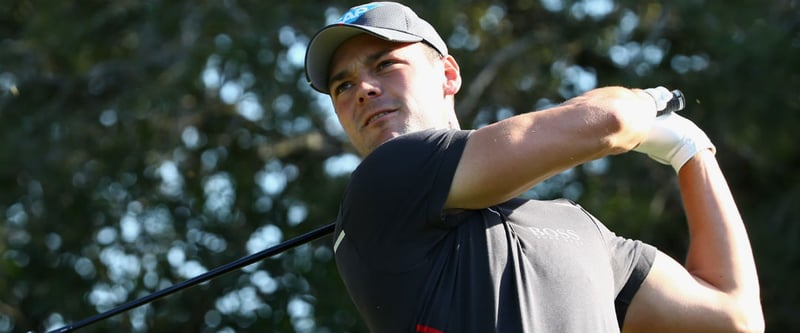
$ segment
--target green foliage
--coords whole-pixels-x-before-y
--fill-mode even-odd
[[[0,332],[46,331],[150,293],[332,221],[355,158],[326,99],[308,88],[302,69],[304,46],[317,29],[353,3],[242,1],[206,2],[175,1],[51,2],[12,0],[0,4],[0,235]],[[794,129],[800,126],[800,17],[796,1],[588,1],[487,1],[449,0],[436,2],[409,1],[409,5],[438,27],[461,66],[464,83],[456,105],[464,127],[480,126],[511,115],[549,106],[596,86],[615,85],[646,87],[661,85],[684,90],[690,101],[686,114],[711,136],[746,220],[758,262],[768,331],[794,331],[800,327],[796,311],[800,303],[800,207],[800,162]],[[94,325],[81,331],[182,332],[366,332],[337,274],[328,237]],[[634,154],[627,154],[575,169],[534,188],[530,196],[572,196],[620,234],[642,239],[681,259],[688,239],[672,170]]]

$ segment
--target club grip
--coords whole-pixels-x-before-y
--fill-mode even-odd
[[[673,96],[668,102],[666,107],[662,110],[657,112],[657,117],[668,113],[680,111],[684,109],[686,104],[684,95],[681,91],[676,89],[671,91]]]

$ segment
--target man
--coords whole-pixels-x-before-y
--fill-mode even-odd
[[[433,27],[408,8],[397,3],[379,2],[353,7],[334,24],[321,29],[310,42],[306,57],[306,68],[311,87],[330,96],[339,120],[363,160],[354,172],[337,217],[334,246],[339,269],[350,296],[373,332],[669,332],[763,331],[763,322],[757,276],[746,232],[730,192],[715,159],[713,145],[697,126],[676,114],[655,117],[672,95],[664,88],[642,90],[613,87],[595,89],[550,109],[518,115],[474,131],[461,130],[455,115],[454,96],[462,86],[458,65]],[[684,266],[649,245],[617,236],[578,205],[565,200],[547,201],[523,200],[514,198],[546,178],[584,162],[634,149],[676,169],[689,225],[691,246]]]

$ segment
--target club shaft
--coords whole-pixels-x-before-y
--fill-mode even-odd
[[[667,105],[664,110],[658,111],[657,116],[660,116],[668,113],[680,111],[684,109],[686,105],[685,98],[682,92],[676,89],[672,91],[673,98],[668,101]]]
[[[109,310],[60,328],[47,332],[50,333],[61,333],[70,332],[121,313],[151,302],[179,291],[204,282],[231,271],[239,269],[264,259],[281,253],[296,246],[315,240],[334,231],[335,224],[331,223],[266,249],[221,266],[192,278],[132,301],[128,302]]]

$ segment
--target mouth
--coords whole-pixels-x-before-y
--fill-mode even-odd
[[[368,126],[379,119],[385,116],[394,112],[396,112],[393,110],[388,110],[386,111],[378,112],[369,117],[364,124],[363,127],[367,127]]]

